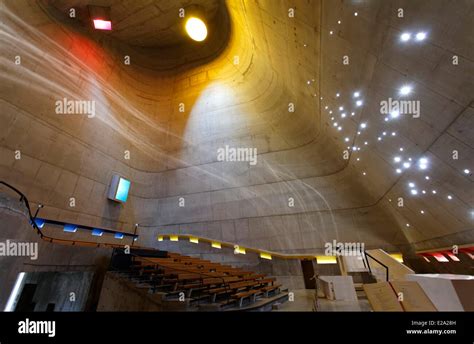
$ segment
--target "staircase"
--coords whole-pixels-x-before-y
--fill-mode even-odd
[[[288,299],[288,292],[281,289],[281,285],[273,278],[260,274],[207,260],[162,251],[154,252],[151,256],[142,252],[134,252],[127,254],[116,248],[113,255],[111,266],[111,273],[122,282],[132,286],[139,292],[145,291],[150,302],[154,302],[162,310],[193,311],[217,311],[265,309],[271,309],[273,304],[278,304],[284,302]]]
[[[358,256],[342,256],[338,257],[338,262],[342,275],[352,276],[356,293],[359,299],[366,299],[367,297],[363,288],[364,284],[376,283],[386,281],[388,275],[388,280],[404,280],[406,274],[413,274],[414,271],[398,261],[383,250],[381,249],[373,249],[365,252],[365,253]]]
[[[366,250],[366,259],[368,260],[372,274],[374,275],[379,282],[386,281],[386,275],[388,270],[388,280],[405,280],[405,276],[408,274],[414,274],[415,272],[411,269],[388,254],[388,253],[381,249],[375,249],[371,250]]]

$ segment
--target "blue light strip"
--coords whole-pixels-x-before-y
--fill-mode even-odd
[[[63,228],[64,232],[76,233],[75,232],[77,231],[77,227],[76,225],[66,224],[65,224]]]
[[[113,234],[115,239],[123,239],[126,237],[132,238],[135,242],[139,236],[135,234],[119,232],[114,230],[108,229],[97,228],[81,225],[71,224],[59,221],[50,220],[46,219],[36,218],[34,221],[37,227],[41,229],[46,225],[44,224],[54,225],[62,227],[65,232],[72,233],[76,233],[78,229],[91,231],[91,235],[98,236],[102,236],[104,233]]]

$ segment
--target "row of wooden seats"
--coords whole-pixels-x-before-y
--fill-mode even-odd
[[[220,304],[227,304],[236,303],[241,307],[245,299],[249,298],[253,303],[260,294],[268,298],[269,292],[278,291],[281,285],[275,283],[275,278],[265,278],[266,276],[237,268],[197,258],[184,256],[174,253],[169,253],[167,258],[145,258],[137,257],[134,262],[132,273],[134,277],[145,281],[144,288],[151,287],[155,291],[162,288],[171,296],[184,291],[189,299],[207,299],[214,304],[219,297],[225,300]]]

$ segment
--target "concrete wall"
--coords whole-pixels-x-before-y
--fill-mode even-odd
[[[138,222],[141,246],[165,247],[155,242],[158,232],[193,233],[246,245],[285,252],[321,251],[326,241],[363,241],[367,248],[393,250],[423,248],[432,245],[472,242],[473,177],[462,172],[465,167],[473,170],[472,47],[472,3],[463,1],[454,6],[441,1],[369,1],[361,3],[310,0],[228,1],[226,5],[231,25],[230,37],[218,57],[164,71],[162,65],[174,55],[133,45],[131,41],[84,30],[75,23],[62,20],[49,7],[23,1],[4,1],[1,14],[6,29],[1,48],[0,176],[26,193],[32,202],[45,204],[44,217],[89,225],[111,227],[130,232]],[[405,82],[414,86],[414,98],[423,102],[421,119],[402,118],[386,124],[379,112],[379,101],[393,95]],[[131,196],[125,207],[113,204],[105,198],[112,172],[119,172],[132,180]],[[93,119],[83,115],[56,115],[55,101],[62,98],[95,100],[98,112]],[[252,167],[246,162],[217,162],[217,149],[225,146],[258,148],[258,164]],[[414,168],[397,175],[393,159],[403,146],[403,157],[415,161],[426,155],[430,161],[427,173]],[[403,30],[427,30],[427,41],[400,45],[399,35]],[[342,131],[334,130],[332,117],[340,116],[339,105],[355,115],[337,119]],[[361,149],[344,159],[345,137]],[[365,105],[357,108],[351,94],[359,89]],[[420,195],[411,197],[407,183],[416,182]],[[405,7],[406,19],[396,18],[396,6]],[[377,141],[384,130],[397,136]],[[449,63],[453,54],[462,61],[456,67]],[[124,52],[131,55],[131,65],[123,65]],[[403,209],[395,205],[399,196],[406,200]],[[369,124],[360,136],[356,134],[362,122]],[[459,160],[451,160],[453,149],[459,150]],[[349,55],[350,65],[342,65],[342,56]],[[76,207],[70,207],[70,196],[76,199]],[[295,9],[295,18],[288,17],[289,9]],[[15,56],[21,56],[21,64],[14,65]],[[179,207],[179,198],[184,197],[185,207]],[[289,102],[295,105],[295,112],[289,112]],[[15,159],[15,151],[21,151],[21,159]],[[294,208],[289,206],[289,197],[295,200]],[[437,196],[428,194],[436,188]]]
[[[33,272],[27,273],[24,282],[26,284],[36,284],[37,286],[32,300],[35,304],[34,312],[42,312],[46,311],[49,304],[54,304],[54,312],[81,311],[85,311],[87,306],[88,299],[92,284],[93,278],[93,272],[87,272]]]
[[[12,242],[33,244],[37,244],[37,259],[33,260],[28,256],[0,256],[0,279],[2,286],[0,290],[0,309],[3,310],[7,302],[19,272],[85,272],[96,273],[93,282],[93,289],[100,290],[101,282],[111,256],[111,249],[67,246],[48,243],[40,239],[29,224],[24,207],[19,203],[17,198],[0,192],[0,242],[5,244],[7,240]],[[96,301],[93,294],[89,305],[94,309]]]
[[[138,289],[130,282],[118,278],[109,272],[105,276],[103,285],[97,309],[97,311],[160,311],[162,308],[158,301],[153,299],[156,295],[147,295],[147,289]]]

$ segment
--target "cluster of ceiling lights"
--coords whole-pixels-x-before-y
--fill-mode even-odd
[[[410,41],[413,37],[413,34],[410,32],[405,32],[401,34],[400,39],[402,42],[406,42]],[[414,39],[419,42],[422,41],[424,41],[427,37],[427,36],[426,32],[419,32],[414,35]]]
[[[396,165],[395,173],[400,174],[409,169],[413,166],[413,159],[409,157],[405,159],[401,156],[397,155],[392,159]],[[413,39],[418,42],[424,41],[428,36],[426,32],[421,31],[416,33],[406,32],[402,33],[400,37],[401,41],[407,42]],[[399,88],[398,93],[399,97],[403,98],[412,94],[414,90],[412,85],[408,84],[404,84]],[[420,157],[416,165],[420,171],[428,170],[430,163],[428,157]],[[361,91],[355,91],[352,95],[355,101],[354,105],[356,108],[364,106],[364,102],[361,98]],[[400,112],[395,110],[389,113],[384,119],[385,122],[396,120],[401,116]],[[421,194],[426,194],[429,192],[425,190],[420,191],[416,188],[414,183],[410,182],[410,194],[414,196]],[[394,131],[389,132],[384,131],[377,137],[377,141],[382,141],[384,137],[389,136],[395,137],[398,134]],[[349,111],[344,111],[344,107],[341,103],[338,107],[341,119],[346,118]],[[357,135],[361,135],[361,132],[368,127],[367,122],[361,122],[358,127]],[[338,131],[342,131],[343,127],[336,121],[334,116],[332,116],[333,125]],[[352,147],[347,145],[347,149],[354,151],[352,152],[360,151],[361,147],[354,145]],[[334,113],[328,104],[324,108],[331,115]],[[346,144],[351,142],[351,138],[346,135],[343,139]],[[471,175],[471,170],[466,168],[462,171],[466,175]],[[334,98],[341,99],[341,93],[337,91]],[[430,194],[437,195],[437,189],[432,189]],[[445,197],[449,200],[453,200],[453,196],[449,194]],[[370,142],[364,140],[364,145],[367,146]],[[421,215],[425,215],[425,210],[420,210]],[[425,180],[430,180],[430,176],[425,176]],[[404,148],[400,146],[399,151],[403,152]],[[367,174],[364,170],[361,175],[366,176]],[[351,117],[355,116],[355,112],[351,112]],[[358,156],[355,161],[361,161]],[[336,24],[341,24],[340,19]],[[332,35],[335,31],[328,32]],[[355,11],[354,16],[359,15]],[[410,227],[408,223],[405,226]],[[323,100],[323,96],[319,99]]]

